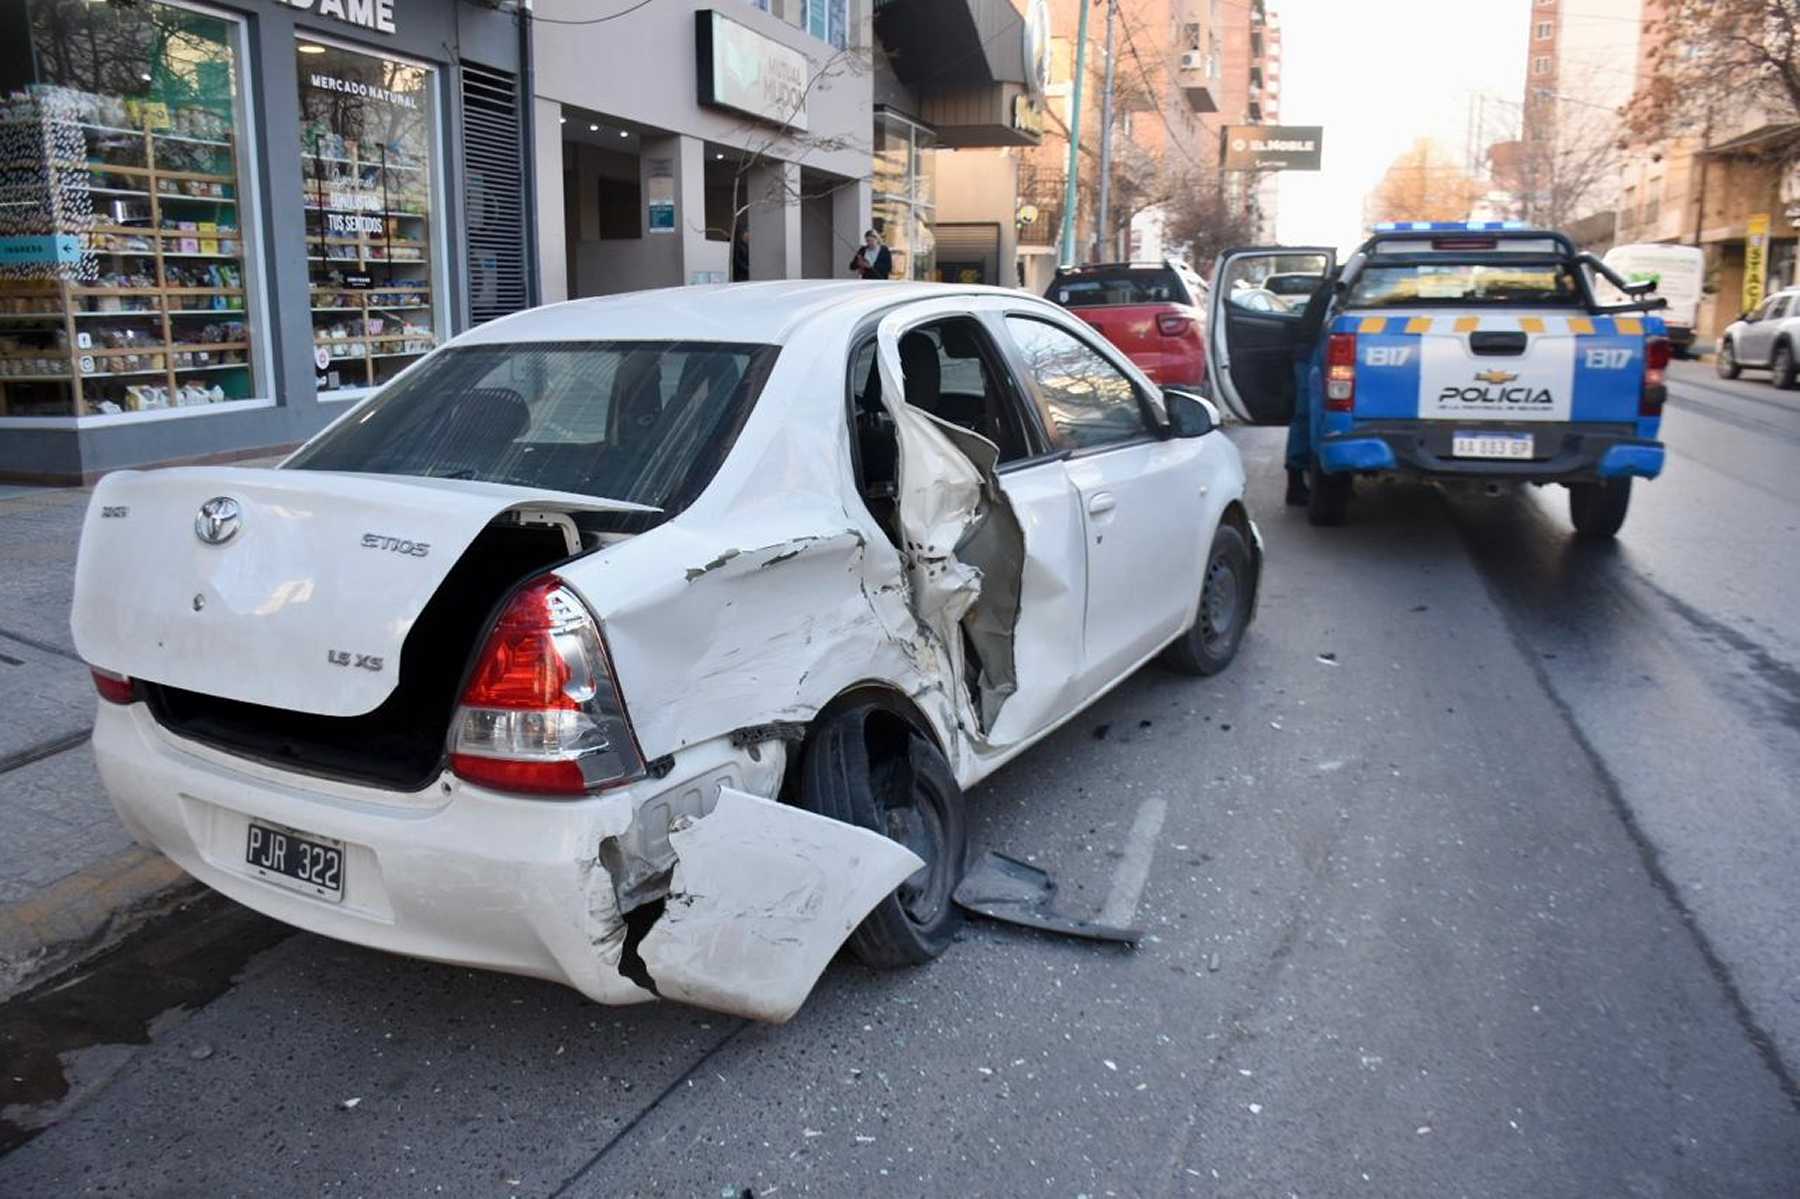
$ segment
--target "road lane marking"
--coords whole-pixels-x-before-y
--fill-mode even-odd
[[[1115,874],[1111,889],[1098,917],[1098,923],[1120,927],[1129,927],[1134,919],[1149,873],[1154,854],[1154,846],[1167,815],[1167,806],[1164,800],[1154,797],[1143,801],[1128,835],[1122,859]]]

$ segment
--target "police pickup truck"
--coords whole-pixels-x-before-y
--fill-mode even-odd
[[[1657,441],[1670,348],[1650,283],[1630,283],[1559,233],[1510,222],[1401,222],[1382,225],[1340,268],[1329,248],[1262,247],[1227,251],[1216,263],[1209,320],[1214,394],[1241,418],[1258,424],[1290,424],[1289,466],[1306,471],[1305,497],[1313,524],[1342,524],[1357,476],[1391,475],[1472,485],[1495,493],[1507,485],[1560,483],[1568,488],[1572,523],[1581,536],[1611,537],[1625,520],[1633,477],[1654,478],[1662,469],[1665,448]],[[1255,311],[1231,302],[1268,275],[1305,270],[1324,277],[1311,298],[1294,298],[1286,312]],[[1626,302],[1604,306],[1594,297],[1597,277],[1624,294]]]

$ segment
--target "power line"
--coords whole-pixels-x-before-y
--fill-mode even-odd
[[[534,11],[531,15],[532,23],[572,26],[584,26],[595,25],[611,21],[628,15],[651,4],[655,0],[638,0],[638,2],[611,13],[596,17],[577,19],[554,18],[539,16]],[[474,3],[474,0],[465,0],[465,2]]]

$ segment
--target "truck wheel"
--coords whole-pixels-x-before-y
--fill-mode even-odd
[[[1736,379],[1740,374],[1742,368],[1736,358],[1734,346],[1729,340],[1724,340],[1721,344],[1716,357],[1715,368],[1719,377],[1726,379]]]
[[[1248,623],[1252,597],[1256,586],[1251,557],[1242,532],[1230,524],[1219,525],[1210,548],[1195,623],[1165,651],[1164,660],[1174,668],[1190,674],[1208,677],[1225,669],[1235,657]]]
[[[1792,348],[1784,341],[1776,346],[1771,362],[1771,382],[1776,389],[1791,390],[1795,384],[1796,366]]]
[[[1594,483],[1568,484],[1571,521],[1577,534],[1583,538],[1604,539],[1615,536],[1625,520],[1630,498],[1631,486],[1630,476]]]
[[[1355,476],[1349,473],[1327,473],[1315,465],[1310,473],[1311,492],[1308,507],[1308,521],[1315,526],[1337,526],[1345,524]]]
[[[871,718],[887,714],[872,704],[842,711],[817,729],[804,757],[800,803],[812,812],[873,830],[907,847],[927,863],[879,903],[848,938],[847,945],[860,961],[874,968],[895,968],[930,961],[950,944],[960,919],[951,895],[964,874],[967,849],[967,825],[963,794],[942,754],[921,735],[908,729],[901,744],[872,760],[868,732]]]

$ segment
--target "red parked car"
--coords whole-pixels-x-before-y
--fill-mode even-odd
[[[1205,321],[1208,289],[1204,281],[1183,263],[1167,261],[1158,264],[1114,263],[1060,268],[1045,295],[1048,299],[1067,308],[1101,332],[1156,383],[1202,389],[1206,386]]]

